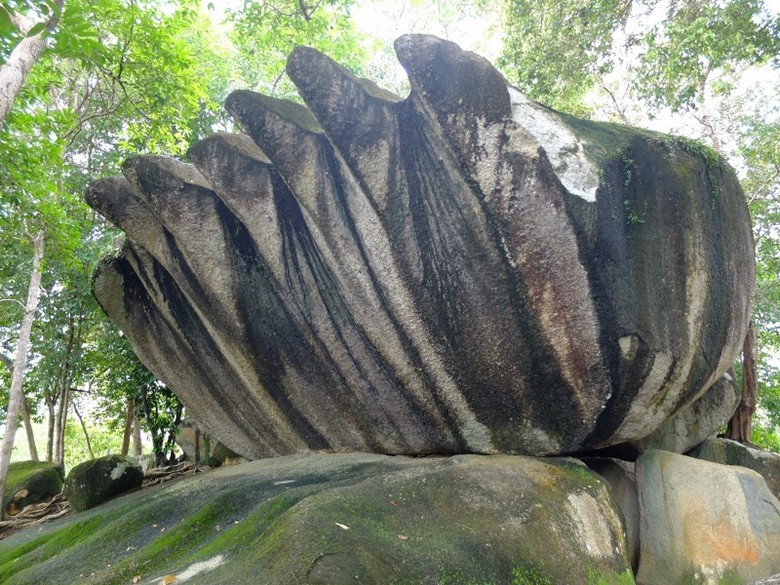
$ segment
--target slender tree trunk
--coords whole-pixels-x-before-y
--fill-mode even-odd
[[[177,407],[173,428],[168,431],[164,444],[164,460],[167,465],[173,464],[175,460],[175,442],[176,430],[178,429],[181,422],[183,410],[183,406],[180,402]]]
[[[132,433],[135,406],[132,398],[129,398],[127,404],[121,452],[122,457],[126,457],[129,453],[130,441]]]
[[[55,427],[55,406],[56,398],[47,393],[45,400],[48,412],[47,421],[47,434],[46,457],[47,461],[52,462],[54,456],[53,447],[53,443]]]
[[[57,411],[55,445],[56,460],[61,464],[64,460],[64,445],[68,412],[70,404],[69,395],[71,379],[73,356],[80,350],[82,325],[84,317],[81,310],[77,319],[69,317],[68,338],[62,363],[59,381],[60,388],[59,407]]]
[[[25,37],[14,48],[6,61],[0,68],[0,130],[13,103],[33,67],[47,46],[46,33],[53,31],[59,20],[59,11],[49,21],[44,29],[33,35],[27,36],[36,23],[17,13],[13,13],[11,19],[13,23]],[[64,0],[55,0],[56,5],[61,12]]]
[[[34,461],[39,461],[39,458],[29,409],[26,398],[23,392],[20,407],[20,415],[24,422],[30,455],[30,459]],[[12,359],[5,355],[0,353],[0,361],[2,361],[10,371],[12,377],[13,377],[14,367],[14,363]]]
[[[59,463],[64,463],[64,443],[68,412],[70,404],[69,395],[69,386],[65,386],[62,390],[60,397],[60,401],[58,419],[59,424],[57,429],[56,444],[55,442],[56,452],[56,461]]]
[[[203,459],[203,463],[207,466],[213,466],[213,461],[211,455],[211,438],[208,433],[204,433],[204,448],[205,454]]]
[[[753,323],[751,320],[743,347],[743,355],[742,392],[737,409],[729,422],[725,437],[746,444],[751,444],[752,424],[752,418],[756,408],[757,392],[757,370],[756,366],[757,354],[756,334]]]
[[[34,431],[26,398],[23,393],[21,403],[20,414],[23,420],[26,432],[27,439],[30,458],[33,461],[39,461],[39,457],[35,440]]]
[[[31,331],[40,295],[40,287],[42,272],[42,261],[44,250],[44,237],[46,233],[42,230],[32,238],[33,248],[33,263],[24,315],[21,323],[7,411],[6,428],[0,448],[0,496],[4,493],[5,486],[13,445],[18,424],[18,418],[23,396],[23,380],[29,349]]]
[[[156,429],[153,423],[154,419],[150,410],[149,402],[147,396],[143,395],[142,398],[142,406],[143,412],[152,440],[152,449],[154,460],[154,467],[160,467],[163,463],[163,448],[164,446],[163,437],[159,429]]]
[[[69,383],[69,369],[70,357],[73,347],[75,334],[73,317],[69,314],[67,333],[67,340],[62,360],[60,364],[60,371],[57,381],[57,404],[54,427],[54,460],[59,463],[63,462],[62,443],[62,439],[65,430],[67,411],[68,407],[66,394]]]
[[[79,412],[75,400],[74,402],[74,412],[78,419],[86,440],[88,451],[91,459],[95,458],[91,445],[89,434],[83,419]]]
[[[134,457],[139,460],[142,455],[142,441],[140,419],[138,414],[137,408],[134,403],[133,426],[133,433],[134,453]]]

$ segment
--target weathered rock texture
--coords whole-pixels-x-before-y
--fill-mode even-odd
[[[109,455],[86,461],[76,466],[69,472],[64,484],[64,494],[75,510],[82,511],[98,505],[116,496],[141,487],[143,479],[143,472],[137,464],[128,458],[117,455]]]
[[[732,416],[740,401],[740,392],[728,373],[717,381],[696,401],[684,407],[647,437],[637,442],[637,446],[641,451],[655,449],[683,453],[692,449],[716,434]]]
[[[639,567],[636,578],[638,585],[687,585],[691,583],[718,585],[725,583],[749,583],[780,572],[780,502],[769,490],[764,480],[758,473],[742,467],[722,465],[668,452],[650,450],[641,455],[636,463],[640,516],[640,548]]]
[[[625,528],[627,548],[631,565],[634,571],[638,569],[640,545],[640,524],[638,494],[634,463],[610,458],[590,458],[585,460],[586,464],[606,481],[622,515]]]
[[[169,575],[189,584],[342,585],[347,583],[408,585],[415,584],[482,584],[633,585],[619,513],[604,483],[576,460],[545,460],[525,457],[464,455],[445,458],[411,458],[366,454],[305,454],[230,466],[124,497],[42,529],[14,535],[0,543],[0,582],[7,585],[91,583],[126,585],[139,575],[144,583],[160,583]]]
[[[769,489],[776,497],[780,498],[780,455],[744,445],[735,441],[719,438],[715,438],[704,441],[696,452],[696,457],[716,463],[746,467],[760,473],[765,480]]]
[[[9,467],[2,503],[5,514],[12,517],[22,511],[25,506],[41,502],[54,496],[60,492],[63,486],[64,468],[62,464],[48,462],[28,461],[12,462]]]
[[[93,287],[101,305],[129,338],[142,360],[183,399],[193,417],[228,447],[249,458],[313,450],[356,450],[393,453],[458,452],[546,454],[573,452],[643,439],[709,388],[734,361],[744,337],[754,276],[752,237],[746,206],[733,171],[692,144],[643,131],[576,120],[525,99],[486,60],[435,37],[415,35],[398,39],[396,53],[409,74],[412,94],[403,100],[355,77],[319,52],[298,47],[289,58],[288,72],[309,108],[245,91],[231,94],[226,107],[246,134],[212,136],[190,150],[191,166],[165,157],[135,157],[126,162],[123,176],[93,183],[87,201],[128,234],[123,250],[99,266]]]

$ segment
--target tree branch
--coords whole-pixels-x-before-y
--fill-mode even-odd
[[[48,42],[43,33],[51,33],[56,27],[59,21],[64,0],[56,0],[57,9],[46,24],[46,29],[32,36],[27,36],[33,27],[26,28],[31,21],[16,13],[11,14],[12,21],[26,36],[13,49],[7,60],[0,68],[0,129],[16,97],[20,91],[32,68],[46,48]]]
[[[9,14],[11,22],[16,29],[21,33],[26,36],[29,32],[37,23],[32,19],[24,15],[14,11]]]
[[[20,301],[16,299],[6,298],[2,298],[4,299],[0,299],[0,302],[14,302],[18,304],[23,308],[25,308],[25,304]]]
[[[623,107],[621,107],[617,99],[612,91],[607,87],[602,78],[600,85],[602,89],[606,92],[612,102],[615,109],[622,122],[626,125],[631,125],[626,115]]]

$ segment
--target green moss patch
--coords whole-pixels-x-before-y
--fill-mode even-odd
[[[62,465],[49,462],[23,461],[11,463],[9,467],[2,504],[6,515],[12,516],[20,512],[25,506],[43,501],[54,496],[62,490],[64,469]]]
[[[244,582],[337,584],[348,582],[411,584],[428,583],[459,585],[574,583],[626,585],[621,576],[629,569],[625,553],[592,555],[582,535],[595,527],[582,525],[602,513],[597,522],[608,551],[625,550],[620,525],[613,522],[607,490],[593,473],[571,460],[499,456],[464,456],[423,459],[353,454],[297,456],[254,462],[184,479],[122,497],[96,508],[56,522],[37,533],[22,531],[0,543],[0,581],[7,584],[38,583],[126,584],[136,577],[149,584],[167,575],[188,574],[188,582],[214,585]]]

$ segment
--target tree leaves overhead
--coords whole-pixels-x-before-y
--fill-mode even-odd
[[[53,412],[63,404],[68,388],[88,388],[96,375],[97,362],[88,360],[84,351],[93,329],[105,319],[90,295],[92,267],[113,237],[113,231],[84,204],[82,194],[87,181],[104,174],[116,174],[125,157],[141,152],[180,154],[222,117],[216,113],[224,96],[210,93],[212,87],[226,88],[230,69],[214,66],[218,62],[208,20],[201,17],[195,0],[162,3],[143,0],[67,0],[57,31],[52,32],[48,47],[28,77],[0,134],[0,243],[4,252],[0,259],[0,291],[7,302],[0,303],[0,344],[5,355],[13,355],[21,308],[30,269],[31,250],[24,233],[43,228],[47,238],[41,306],[33,332],[32,352],[25,390],[33,406],[48,403]],[[18,41],[18,30],[2,25],[17,10],[32,20],[43,21],[56,5],[48,0],[41,2],[3,2],[1,12],[9,17],[0,23],[0,55]],[[130,367],[120,359],[114,368]]]
[[[555,107],[571,111],[584,112],[583,97],[621,62],[632,92],[654,108],[668,106],[675,110],[694,107],[701,96],[702,87],[716,70],[736,68],[776,60],[780,44],[780,17],[768,11],[761,0],[727,0],[721,3],[710,0],[567,0],[551,3],[540,0],[506,0],[506,20],[503,54],[500,63],[509,78],[532,97]]]
[[[78,126],[70,129],[68,137],[72,141],[79,132],[98,133],[111,139],[109,143],[93,142],[91,146],[103,152],[119,152],[114,157],[134,151],[181,154],[190,143],[190,123],[199,115],[202,105],[211,100],[203,85],[200,61],[211,57],[210,50],[201,46],[203,53],[197,53],[191,44],[193,24],[199,15],[187,3],[175,10],[162,12],[157,2],[117,0],[71,0],[66,9],[54,53],[55,57],[67,62],[76,62],[82,66],[65,80],[63,97],[78,116]]]
[[[553,3],[542,0],[507,0],[506,5],[506,26],[503,52],[499,64],[510,79],[533,98],[568,111],[579,110],[579,100],[594,85],[596,78],[612,70],[614,63],[612,48],[615,31],[626,23],[632,4],[630,0],[563,0]]]
[[[710,76],[717,70],[736,68],[776,60],[780,50],[780,18],[765,11],[762,0],[731,0],[727,2],[706,2],[687,0],[672,2],[664,19],[642,36],[631,39],[641,50],[640,65],[635,69],[637,93],[656,107],[668,105],[674,110],[694,106]]]
[[[316,48],[357,73],[366,57],[360,41],[360,35],[350,18],[350,9],[354,0],[250,0],[245,2],[242,10],[230,12],[230,18],[234,26],[232,39],[239,52],[239,69],[241,76],[248,84],[250,89],[291,98],[298,99],[293,85],[285,78],[284,69],[288,55],[296,45],[304,45]]]

